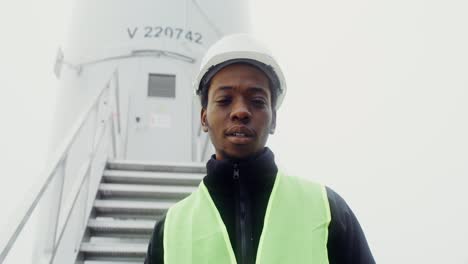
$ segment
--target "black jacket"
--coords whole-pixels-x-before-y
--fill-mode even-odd
[[[207,174],[203,180],[218,210],[227,229],[231,243],[238,263],[247,264],[255,263],[256,252],[263,226],[265,212],[278,169],[274,161],[274,154],[266,147],[262,153],[247,160],[240,161],[230,160],[216,160],[214,154],[207,164]],[[347,263],[360,264],[375,263],[362,230],[354,214],[342,198],[332,190],[326,187],[332,219],[329,225],[329,233],[327,247],[330,264],[342,264]],[[163,264],[163,244],[164,218],[156,224],[148,248],[145,264]],[[239,177],[235,176],[234,169],[238,169]]]

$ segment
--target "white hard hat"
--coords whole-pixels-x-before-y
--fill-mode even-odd
[[[265,46],[254,39],[250,34],[240,33],[225,36],[211,46],[206,53],[201,62],[200,70],[194,82],[194,87],[196,94],[200,95],[201,90],[207,85],[213,76],[220,70],[228,65],[235,63],[245,63],[250,64],[258,68],[264,72],[270,80],[273,85],[272,89],[278,89],[277,98],[275,109],[278,109],[284,98],[286,91],[286,84],[284,76],[277,62],[270,52]]]

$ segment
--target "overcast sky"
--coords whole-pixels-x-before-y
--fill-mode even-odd
[[[468,24],[468,1],[427,1],[407,0],[385,1],[359,0],[352,1],[254,1],[254,28],[257,35],[268,41],[284,67],[288,81],[288,94],[279,114],[277,134],[270,142],[282,165],[292,173],[317,179],[331,186],[346,199],[360,220],[378,263],[468,263],[468,193],[466,189],[468,181]]]
[[[288,82],[288,94],[279,113],[276,133],[269,142],[282,168],[290,173],[318,180],[330,186],[344,197],[360,220],[378,263],[468,263],[468,194],[466,190],[468,171],[468,58],[468,1],[438,1],[406,0],[380,1],[363,0],[351,1],[278,1],[252,0],[253,32],[268,44],[283,66]],[[0,112],[1,122],[0,147],[1,173],[0,192],[2,215],[10,215],[21,197],[44,165],[54,108],[57,83],[52,71],[57,48],[63,41],[70,12],[70,1],[49,0],[45,1],[18,0],[0,2],[0,85]]]

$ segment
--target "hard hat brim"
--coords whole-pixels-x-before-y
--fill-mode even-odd
[[[208,69],[208,70],[201,79],[196,93],[199,96],[202,91],[210,82],[213,77],[221,70],[226,67],[230,65],[237,64],[246,64],[254,67],[263,72],[270,81],[272,85],[271,89],[278,89],[279,93],[281,93],[280,81],[279,81],[278,77],[272,68],[268,65],[256,60],[244,58],[236,58],[238,59],[233,59],[225,61],[216,65],[214,65]]]

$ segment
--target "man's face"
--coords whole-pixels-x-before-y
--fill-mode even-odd
[[[272,110],[271,99],[271,92],[269,88],[269,80],[263,72],[252,66],[245,64],[231,64],[222,69],[212,78],[208,93],[208,103],[206,108],[202,109],[201,114],[201,120],[204,131],[209,133],[210,138],[215,148],[217,159],[234,158],[240,159],[248,157],[259,152],[264,148],[270,132],[273,133],[276,123],[276,112]]]

